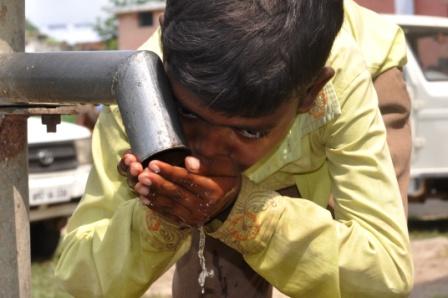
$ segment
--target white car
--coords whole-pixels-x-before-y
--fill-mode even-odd
[[[408,45],[408,62],[404,70],[405,76],[413,107],[411,115],[413,138],[410,187],[408,192],[410,200],[424,200],[429,196],[439,197],[448,199],[448,18],[421,16],[406,16],[388,15],[387,18],[402,27],[405,33]]]
[[[71,215],[84,192],[86,183],[91,167],[91,134],[90,130],[82,126],[64,121],[58,125],[56,133],[47,133],[46,126],[42,124],[40,117],[29,117],[28,122],[28,148],[29,170],[29,196],[31,231],[31,246],[32,256],[36,259],[45,259],[52,256],[59,240],[60,229],[66,222],[67,218]]]

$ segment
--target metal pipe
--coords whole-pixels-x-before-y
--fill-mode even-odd
[[[151,52],[139,52],[129,58],[127,63],[120,66],[117,76],[116,92],[118,104],[133,152],[138,156],[145,166],[152,159],[161,159],[177,165],[182,165],[185,157],[189,152],[179,124],[176,108],[162,62],[157,55]]]
[[[27,137],[27,123],[26,116],[18,115],[0,115],[0,235],[1,239],[0,254],[0,297],[31,297],[31,276],[28,199],[28,178]],[[25,19],[24,0],[2,0],[0,7],[0,53],[10,53],[14,51],[19,52],[24,50],[24,37]]]
[[[139,52],[125,51],[116,51],[112,52],[101,51],[97,52],[63,52],[41,53],[22,53],[0,56],[0,103],[13,103],[17,104],[24,103],[36,103],[40,104],[51,103],[67,104],[82,103],[113,103],[115,99],[115,85],[117,81],[117,74],[122,64],[126,64],[130,57]]]
[[[183,164],[184,157],[189,153],[178,122],[175,104],[172,99],[171,90],[160,59],[155,53],[147,51],[116,51],[114,52],[70,52],[15,54],[0,56],[0,104],[42,104],[55,103],[62,104],[85,103],[112,103],[116,100],[118,104],[133,152],[146,164],[153,157],[179,165]]]

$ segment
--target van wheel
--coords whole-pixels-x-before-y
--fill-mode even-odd
[[[57,218],[34,222],[31,223],[30,228],[31,256],[32,261],[44,261],[49,260],[53,257],[57,247],[59,243],[61,230],[65,225],[67,221],[67,217],[60,217],[62,218]]]

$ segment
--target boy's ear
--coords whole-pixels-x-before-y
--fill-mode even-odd
[[[309,111],[313,106],[316,99],[319,94],[328,81],[334,76],[335,72],[331,67],[324,67],[316,78],[312,83],[307,89],[303,98],[300,98],[300,102],[298,108],[298,113],[305,113]]]

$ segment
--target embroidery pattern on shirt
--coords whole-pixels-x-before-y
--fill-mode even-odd
[[[221,228],[215,233],[215,237],[222,239],[225,243],[243,254],[253,254],[261,251],[264,247],[268,238],[273,227],[270,223],[272,221],[276,221],[276,216],[263,216],[262,213],[269,209],[277,208],[277,203],[272,199],[266,200],[266,196],[254,194],[248,200],[235,205],[229,217]],[[260,221],[263,221],[263,232],[261,228]],[[274,213],[269,213],[270,215]]]
[[[145,216],[147,229],[150,232],[146,234],[146,239],[150,242],[152,247],[158,250],[175,250],[186,236],[186,231],[179,230],[175,227],[163,222],[158,215],[150,210],[147,211]]]
[[[303,150],[303,140],[306,135],[316,130],[325,125],[330,121],[341,114],[338,97],[331,82],[324,86],[311,112],[303,113],[298,114],[288,134],[274,153],[259,162],[247,170],[246,169],[245,175],[254,182],[259,183],[286,165],[302,158]]]
[[[321,91],[315,101],[313,107],[307,112],[315,119],[320,119],[325,116],[326,112],[326,107],[328,102],[328,98],[327,94],[323,91]]]

